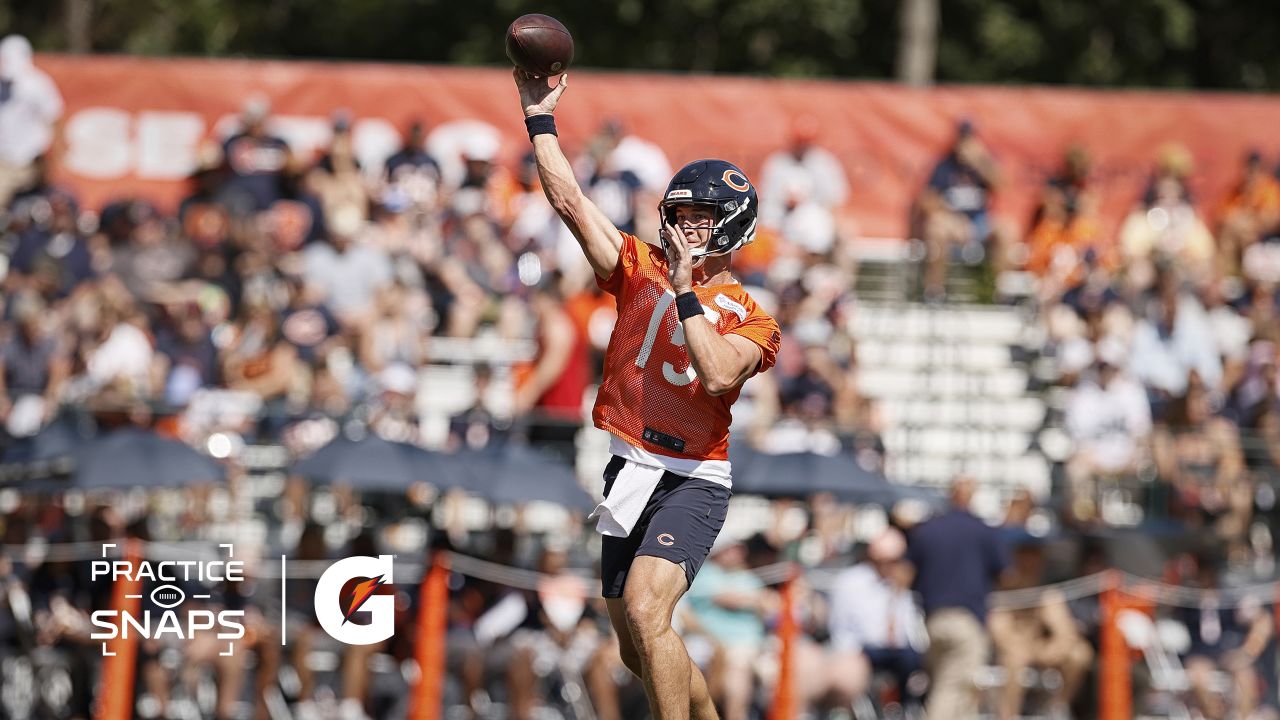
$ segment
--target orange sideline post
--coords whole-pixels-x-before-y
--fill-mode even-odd
[[[98,701],[94,720],[127,720],[133,717],[133,707],[137,646],[137,635],[124,636],[125,623],[121,620],[120,633],[106,643],[106,653],[98,693]],[[114,584],[112,606],[120,618],[125,612],[136,617],[140,612],[142,585],[141,580],[135,577],[117,579]],[[125,558],[136,568],[142,559],[141,542],[135,538],[125,542]]]
[[[1119,574],[1113,571],[1107,579],[1107,586],[1101,597],[1099,716],[1101,720],[1127,720],[1132,717],[1131,657],[1129,649],[1117,623],[1119,612],[1126,607]]]
[[[437,552],[421,585],[415,653],[420,672],[413,694],[408,717],[417,720],[438,720],[442,715],[443,692],[446,658],[446,649],[449,561],[447,552]]]
[[[793,653],[797,629],[794,613],[794,592],[795,570],[781,587],[781,615],[778,627],[778,633],[781,643],[778,679],[773,702],[768,715],[769,720],[793,720],[795,710]]]

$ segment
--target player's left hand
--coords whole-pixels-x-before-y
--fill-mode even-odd
[[[692,285],[693,263],[691,253],[685,235],[677,228],[665,222],[661,231],[668,262],[668,278],[674,291],[678,295],[692,291]]]

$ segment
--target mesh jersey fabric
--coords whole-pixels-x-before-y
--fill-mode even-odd
[[[593,412],[594,425],[654,454],[697,460],[727,460],[731,407],[739,395],[739,388],[716,397],[706,393],[689,360],[662,250],[622,232],[623,240],[617,265],[608,278],[597,278],[598,286],[616,298],[618,318],[606,351],[603,377]],[[737,334],[761,347],[761,361],[753,374],[765,371],[774,365],[781,338],[778,323],[763,311],[739,283],[694,287],[706,317],[721,335]],[[679,449],[645,439],[649,428],[683,443]]]

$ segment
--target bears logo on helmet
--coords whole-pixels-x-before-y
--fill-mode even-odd
[[[691,254],[694,258],[727,254],[753,241],[755,234],[758,202],[756,192],[744,173],[736,166],[726,161],[715,159],[705,159],[692,162],[682,168],[671,180],[659,206],[661,221],[675,226],[675,206],[685,204],[708,205],[714,207],[715,217],[710,239],[705,246],[692,249]]]

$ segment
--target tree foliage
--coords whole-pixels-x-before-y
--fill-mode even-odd
[[[362,59],[436,63],[505,64],[501,36],[510,20],[525,12],[544,12],[560,18],[574,31],[579,63],[588,67],[776,75],[892,79],[898,35],[898,0],[480,0],[0,0],[0,32],[22,32],[42,50],[67,49],[64,13],[71,2],[90,2],[93,14],[91,46],[96,51],[154,54]],[[1280,90],[1280,15],[1273,0],[942,0],[937,75],[940,82],[990,82]]]

